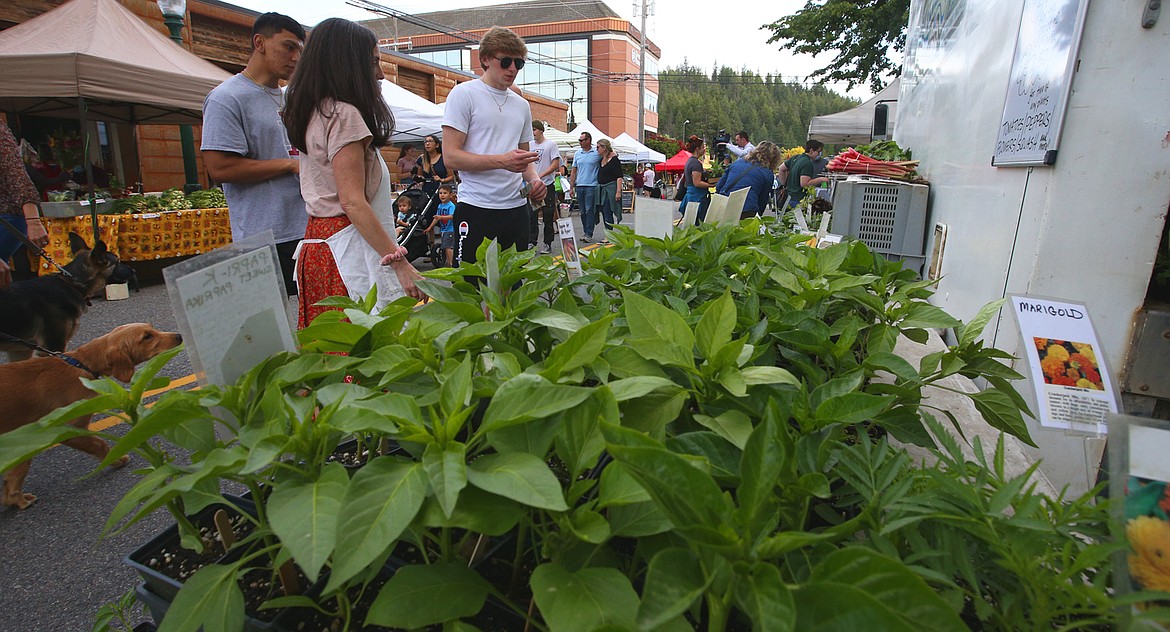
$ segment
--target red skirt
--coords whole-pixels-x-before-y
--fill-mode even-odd
[[[296,269],[299,295],[298,316],[298,329],[303,329],[316,317],[324,312],[337,308],[314,305],[325,298],[336,296],[348,296],[348,291],[342,279],[330,248],[327,243],[302,243]],[[351,224],[349,217],[343,216],[325,218],[309,217],[305,235],[305,240],[328,238]]]

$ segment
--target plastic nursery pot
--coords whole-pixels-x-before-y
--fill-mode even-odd
[[[174,599],[185,580],[202,567],[216,562],[224,557],[225,552],[213,525],[213,515],[220,509],[225,509],[237,527],[237,540],[243,536],[238,527],[251,525],[239,517],[232,508],[224,504],[216,504],[207,507],[190,518],[210,547],[206,554],[184,549],[180,544],[178,524],[172,525],[124,558],[124,563],[137,571],[151,592],[168,602]],[[245,511],[254,511],[254,506],[250,501],[237,497],[224,495]]]
[[[144,624],[150,626],[144,630],[155,630],[157,625],[161,625],[171,605],[171,601],[156,594],[144,583],[140,583],[136,588],[136,596],[140,603],[144,604],[154,621],[154,625]],[[244,632],[272,632],[279,629],[272,623],[259,620],[250,616],[245,619]],[[138,632],[137,626],[134,632]]]
[[[392,439],[385,439],[385,450],[382,454],[377,453],[378,446],[372,446],[376,449],[371,455],[371,446],[363,444],[360,449],[357,439],[350,439],[340,443],[328,458],[329,462],[340,462],[351,476],[373,458],[398,454],[405,454],[404,448],[396,441]],[[363,450],[360,454],[358,449]]]

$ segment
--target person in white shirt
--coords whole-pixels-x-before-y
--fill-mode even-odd
[[[739,158],[741,158],[749,154],[755,147],[749,140],[747,131],[739,131],[733,138],[732,144],[721,143],[729,152]]]
[[[553,181],[560,169],[561,161],[557,142],[544,138],[545,126],[542,121],[534,120],[532,126],[534,141],[532,148],[539,156],[536,165],[538,175],[544,183],[548,192],[553,189]],[[555,196],[548,193],[539,208],[534,205],[531,212],[530,229],[530,245],[535,245],[539,237],[538,230],[538,212],[544,224],[543,243],[540,250],[541,255],[550,253],[555,229],[554,224],[557,201]]]
[[[653,167],[650,165],[646,165],[643,175],[644,181],[643,190],[644,194],[654,197],[653,191],[655,186],[655,173]]]
[[[454,216],[456,228],[456,259],[460,262],[476,262],[478,248],[484,240],[496,239],[501,249],[512,247],[526,251],[529,246],[530,199],[539,205],[546,198],[546,186],[537,173],[538,153],[529,149],[533,138],[530,106],[524,98],[510,88],[526,62],[527,49],[523,40],[509,29],[494,26],[482,38],[479,50],[480,63],[484,71],[480,78],[457,85],[448,95],[443,123],[444,157],[447,167],[460,173],[459,201]]]

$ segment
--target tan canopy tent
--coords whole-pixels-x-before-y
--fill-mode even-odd
[[[833,114],[813,117],[809,123],[808,138],[829,144],[842,145],[869,144],[873,139],[874,114],[877,104],[882,103],[889,105],[889,120],[892,122],[900,87],[900,80],[897,78],[870,99],[855,108]]]
[[[75,0],[0,33],[0,111],[43,116],[75,118],[113,122],[155,124],[200,123],[203,98],[231,74],[190,53],[113,0]]]

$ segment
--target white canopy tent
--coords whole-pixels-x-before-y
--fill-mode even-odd
[[[416,142],[423,140],[427,135],[441,136],[441,129],[445,108],[440,104],[436,104],[392,82],[381,80],[380,85],[383,98],[389,106],[394,116],[395,128],[391,141],[395,143]]]
[[[546,139],[556,142],[561,153],[573,154],[579,147],[577,140],[578,136],[570,133],[558,130],[551,126],[546,124],[546,128],[544,134]]]
[[[660,163],[666,160],[665,155],[644,145],[628,134],[624,132],[612,140],[614,149],[618,154],[619,159],[623,162],[637,162]]]
[[[808,139],[818,140],[827,144],[849,145],[870,143],[873,139],[872,135],[875,109],[878,104],[883,102],[890,106],[889,121],[894,120],[894,108],[899,95],[900,80],[897,78],[870,99],[855,108],[841,112],[812,118],[808,132]]]
[[[577,139],[582,132],[587,132],[591,135],[594,146],[602,138],[612,141],[612,137],[607,135],[602,132],[593,124],[590,121],[586,120],[569,132],[572,136],[575,144]]]

